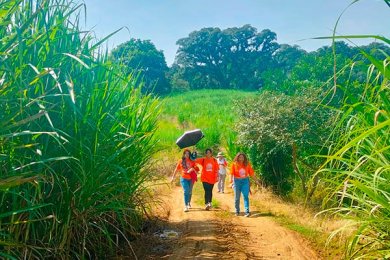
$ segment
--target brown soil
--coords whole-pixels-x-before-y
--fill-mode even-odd
[[[176,237],[162,239],[155,236],[155,243],[149,243],[153,248],[146,254],[137,259],[321,259],[314,250],[310,249],[308,243],[295,232],[282,227],[267,213],[253,210],[250,217],[234,216],[233,190],[228,189],[222,194],[214,192],[213,196],[219,207],[206,211],[203,205],[196,204],[201,198],[193,198],[192,207],[189,212],[183,212],[183,193],[181,187],[174,186],[171,190],[164,203],[164,210],[170,214],[163,228],[176,231],[180,234]]]

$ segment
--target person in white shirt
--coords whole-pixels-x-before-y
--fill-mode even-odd
[[[225,158],[224,157],[222,152],[219,152],[217,155],[217,160],[219,167],[218,175],[219,175],[218,183],[217,188],[218,186],[218,193],[224,193],[225,183],[227,162]]]

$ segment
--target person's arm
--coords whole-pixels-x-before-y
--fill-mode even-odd
[[[175,169],[172,176],[171,177],[171,181],[172,183],[175,179],[177,171],[177,168],[175,168]]]
[[[254,174],[251,176],[253,180],[254,180],[257,185],[261,186],[261,183],[257,176]]]
[[[230,183],[233,183],[233,179],[235,171],[234,163],[231,164],[230,175]]]
[[[193,168],[197,174],[200,170],[199,168],[195,163],[193,167]]]
[[[199,157],[201,158],[198,158],[194,161],[196,166],[196,169],[198,172],[202,170],[203,172],[204,164],[203,166],[204,162],[204,157]],[[202,168],[197,167],[199,166]]]
[[[260,180],[259,180],[254,171],[251,165],[249,165],[250,171],[251,172],[250,177],[254,180],[257,185],[261,186]]]
[[[171,178],[171,182],[173,182],[176,176],[177,172],[179,169],[181,165],[181,161],[179,161],[177,165],[178,166],[176,166]]]

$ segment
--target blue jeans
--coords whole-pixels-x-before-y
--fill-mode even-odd
[[[190,203],[192,195],[192,192],[193,184],[191,179],[185,179],[181,177],[180,180],[181,186],[183,187],[184,193],[184,201],[186,207],[189,203]]]
[[[194,183],[191,179],[190,188],[189,201],[187,205],[191,202],[192,194],[193,187],[195,182]]]
[[[245,213],[249,213],[249,176],[248,178],[238,179],[239,178],[234,178],[234,195],[235,207],[236,213],[239,213],[240,211],[240,199],[241,193],[243,194],[244,202]]]

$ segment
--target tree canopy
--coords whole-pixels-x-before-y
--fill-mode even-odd
[[[258,32],[257,29],[249,25],[245,25],[241,27],[230,28],[223,30],[216,28],[204,28],[198,31],[191,32],[188,37],[180,39],[176,42],[179,47],[175,63],[181,76],[180,78],[188,82],[191,89],[209,88],[250,89],[252,90],[259,89],[262,83],[260,76],[263,71],[270,67],[274,66],[272,57],[279,46],[276,40],[276,34],[268,29]]]
[[[286,94],[292,93],[303,86],[308,82],[316,86],[325,86],[327,82],[333,84],[338,81],[363,82],[366,76],[366,72],[369,62],[361,53],[361,51],[379,58],[383,58],[389,47],[379,43],[372,43],[366,46],[353,47],[342,41],[336,41],[333,46],[324,46],[315,51],[309,52],[302,49],[297,45],[278,44],[276,33],[268,29],[259,30],[248,24],[241,27],[228,28],[223,30],[217,27],[210,27],[191,32],[187,37],[182,38],[177,41],[178,48],[175,61],[171,68],[168,68],[162,51],[158,51],[150,40],[133,39],[120,45],[112,51],[111,56],[114,61],[123,65],[125,74],[138,74],[143,81],[143,92],[165,94],[175,91],[202,89],[230,89],[253,90],[265,89],[281,91]],[[352,71],[341,70],[353,62],[356,69]],[[330,81],[336,69],[338,71],[335,81]]]
[[[159,94],[165,94],[170,92],[170,86],[166,78],[166,74],[168,69],[163,52],[156,49],[155,45],[149,40],[132,39],[122,44],[121,44],[111,52],[111,56],[114,61],[123,65],[125,74],[130,74],[139,75],[143,82],[143,92],[153,92]]]

